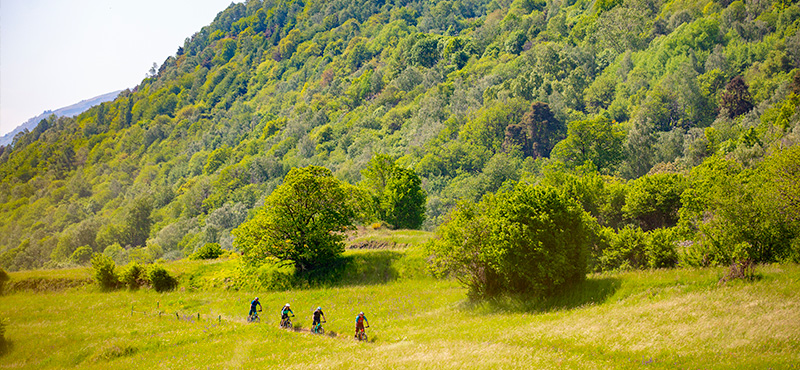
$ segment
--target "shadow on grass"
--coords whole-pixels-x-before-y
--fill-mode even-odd
[[[4,356],[8,353],[10,353],[13,347],[13,343],[9,341],[1,339],[0,337],[0,357]]]
[[[396,280],[399,276],[395,262],[404,257],[401,252],[385,250],[343,256],[320,268],[314,270],[304,276],[311,286],[342,286],[383,284]]]
[[[574,309],[603,303],[618,290],[621,284],[621,279],[609,277],[600,277],[598,278],[591,278],[575,285],[564,289],[550,297],[538,297],[521,294],[507,295],[467,303],[467,307],[475,311],[490,314],[508,312],[525,312],[532,313]]]

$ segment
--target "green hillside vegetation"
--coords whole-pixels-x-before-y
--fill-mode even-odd
[[[646,0],[594,1],[483,0],[385,3],[356,1],[249,1],[228,7],[209,25],[193,35],[135,88],[74,118],[49,118],[0,149],[0,265],[9,271],[86,265],[92,253],[103,253],[120,264],[179,260],[214,242],[227,251],[239,250],[230,231],[254,217],[293,167],[324,166],[343,184],[357,186],[372,197],[371,210],[352,225],[386,222],[390,227],[437,229],[459,202],[476,202],[513,181],[552,187],[577,201],[597,222],[586,268],[593,270],[729,264],[742,259],[758,262],[798,260],[800,253],[797,200],[800,85],[800,5],[790,1],[675,1]]]
[[[0,300],[5,325],[4,340],[0,345],[4,368],[56,368],[115,369],[163,367],[249,368],[254,367],[323,368],[488,368],[529,367],[551,369],[699,368],[716,369],[743,368],[790,368],[800,362],[800,269],[797,264],[763,265],[756,270],[757,280],[719,282],[727,272],[726,268],[666,269],[589,275],[578,287],[546,299],[512,296],[475,303],[464,301],[466,290],[453,280],[438,280],[420,275],[384,280],[382,276],[391,266],[363,272],[362,281],[345,279],[336,286],[273,292],[239,291],[214,288],[221,277],[235,270],[236,260],[185,260],[165,265],[180,281],[181,291],[158,293],[148,289],[105,292],[90,284],[47,293],[18,290]],[[359,343],[352,338],[354,316],[363,309],[370,323],[368,343]],[[294,309],[297,332],[278,329],[278,308],[289,301]],[[313,307],[322,306],[327,318],[326,336],[308,334]],[[257,294],[262,302],[261,323],[249,324],[244,321],[250,300]],[[10,273],[11,283],[30,278],[52,279],[52,270]],[[84,267],[56,271],[65,276],[88,277],[91,273]],[[374,263],[384,251],[357,252]]]

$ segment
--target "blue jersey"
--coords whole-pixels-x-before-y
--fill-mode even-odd
[[[358,325],[359,324],[363,325],[363,323],[364,321],[368,321],[366,317],[365,316],[357,315],[355,323]]]
[[[253,300],[251,303],[251,310],[255,311],[256,306],[260,306],[260,302],[257,300]]]

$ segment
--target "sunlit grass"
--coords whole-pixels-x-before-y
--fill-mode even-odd
[[[402,248],[408,246],[420,246],[432,238],[434,234],[432,232],[417,230],[390,230],[385,228],[375,229],[368,228],[364,229],[359,229],[357,233],[348,240],[348,245],[355,245],[361,242],[375,242],[382,243],[388,247]]]
[[[351,368],[358,365],[370,368],[547,368],[601,369],[614,368],[791,368],[800,362],[800,265],[775,265],[758,267],[761,279],[751,282],[737,281],[719,285],[722,269],[679,269],[591,275],[583,285],[544,301],[515,296],[474,305],[465,301],[465,290],[454,282],[424,278],[399,280],[382,284],[356,285],[266,293],[187,289],[161,294],[148,290],[103,293],[90,286],[49,294],[18,293],[0,298],[0,313],[10,321],[6,336],[11,343],[6,354],[0,357],[0,368],[246,368]],[[340,335],[333,337],[278,330],[279,308],[289,302],[295,310],[295,325],[308,329],[312,309],[321,305],[327,316],[326,330]],[[352,340],[355,315],[363,310],[371,323],[369,344]],[[260,325],[243,322],[253,296],[259,296],[264,308]],[[205,266],[212,271],[231,262],[203,263],[191,262],[175,268],[185,274]]]

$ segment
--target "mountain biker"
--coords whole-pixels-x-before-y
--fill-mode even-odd
[[[313,312],[312,325],[312,331],[313,331],[317,324],[321,323],[321,318],[325,319],[325,315],[321,309],[321,307],[317,307],[315,311]]]
[[[282,324],[289,318],[289,314],[290,312],[293,316],[294,315],[293,311],[290,309],[290,305],[288,302],[281,310],[281,324]]]
[[[260,307],[259,308],[259,311],[261,311],[262,307],[259,301],[259,299],[260,298],[256,297],[255,298],[251,303],[250,311],[248,315],[249,317],[253,315],[256,311],[256,306]]]
[[[366,323],[368,328],[369,324],[368,321],[363,312],[360,312],[356,318],[355,325],[355,337],[358,338],[358,335],[359,331],[363,331],[364,329],[364,324]]]

